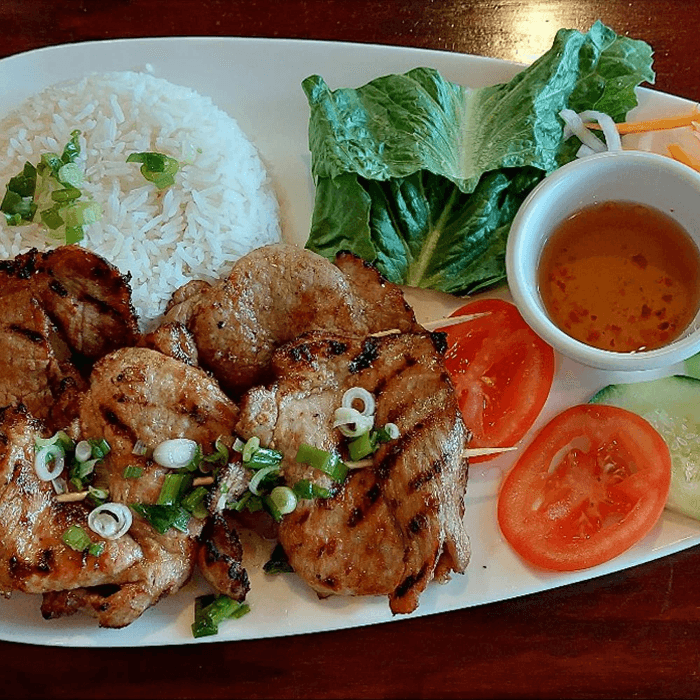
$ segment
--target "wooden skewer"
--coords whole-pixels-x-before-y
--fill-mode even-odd
[[[452,317],[446,317],[421,324],[427,330],[433,330],[454,325],[490,315],[490,311],[473,314],[468,314]],[[517,447],[496,448],[480,448],[468,449],[463,452],[464,457],[471,457],[495,454],[515,450]],[[88,495],[89,491],[61,493],[54,497],[56,501],[65,503],[83,501]],[[352,469],[366,468],[373,465],[373,459],[364,459],[354,462],[346,462],[346,466]],[[214,476],[194,478],[192,486],[202,486],[214,484]],[[400,329],[393,328],[371,334],[372,337],[381,337],[401,333]]]
[[[426,330],[430,331],[477,319],[482,317],[489,316],[491,312],[480,312],[482,313],[467,314],[451,317],[445,317],[435,320],[426,322],[421,324]],[[380,338],[390,335],[398,334],[402,331],[397,328],[393,328],[370,334],[370,337]]]
[[[513,451],[517,449],[517,447],[513,446],[511,447],[494,447],[472,448],[468,448],[462,453],[464,457],[473,457],[497,454]]]
[[[504,453],[514,451],[518,448],[515,446],[509,447],[495,447],[469,448],[462,452],[462,456],[466,458]],[[373,460],[368,458],[352,462],[345,462],[346,466],[351,469],[359,469],[369,467],[373,465]]]
[[[380,331],[370,334],[370,337],[378,338],[401,333],[400,329],[395,328]]]
[[[426,322],[422,324],[425,329],[430,331],[436,329],[450,326],[484,317],[489,316],[491,312],[480,312],[482,313],[466,314],[452,317],[448,317]]]

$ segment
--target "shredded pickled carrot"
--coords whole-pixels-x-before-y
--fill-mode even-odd
[[[689,126],[695,126],[694,122],[697,122],[700,118],[700,111],[696,105],[692,113],[684,115],[631,122],[627,122],[616,124],[617,130],[621,135],[635,133],[640,133],[678,128]],[[596,123],[587,123],[586,126],[591,129],[600,129],[601,127]]]
[[[699,161],[691,156],[677,143],[672,143],[667,146],[670,156],[674,159],[687,165],[700,173],[700,161]]]

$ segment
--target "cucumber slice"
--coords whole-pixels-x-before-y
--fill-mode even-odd
[[[700,352],[685,361],[684,365],[684,370],[686,374],[692,377],[700,378]]]
[[[671,484],[666,508],[700,520],[700,379],[688,376],[676,375],[655,380],[631,384],[608,385],[593,396],[589,403],[614,405],[631,411],[643,417],[661,434],[668,445],[672,460]]]

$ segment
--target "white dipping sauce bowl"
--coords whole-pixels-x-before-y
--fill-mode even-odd
[[[537,334],[561,353],[585,365],[599,369],[618,371],[638,371],[664,368],[686,359],[700,351],[700,311],[680,337],[663,347],[647,351],[629,352],[616,352],[595,348],[573,338],[556,326],[548,316],[538,289],[538,265],[544,245],[560,223],[584,207],[608,201],[625,201],[647,205],[661,211],[676,220],[688,233],[700,250],[700,173],[669,157],[642,151],[618,151],[591,155],[565,165],[548,176],[529,194],[515,217],[509,235],[506,254],[506,267],[508,283],[513,299],[523,317]]]

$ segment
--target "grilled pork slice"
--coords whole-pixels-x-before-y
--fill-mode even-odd
[[[446,577],[450,571],[463,572],[469,560],[469,542],[462,523],[467,477],[467,462],[463,455],[470,436],[462,421],[452,386],[442,362],[442,335],[424,333],[397,334],[361,339],[312,332],[276,350],[272,364],[277,380],[268,387],[254,387],[242,397],[237,433],[246,438],[257,435],[263,443],[284,453],[283,474],[288,485],[306,478],[334,493],[329,499],[304,500],[279,524],[279,540],[297,574],[321,595],[388,595],[393,613],[409,613],[417,607],[420,594],[432,579]],[[294,460],[298,449],[303,443],[344,455],[345,439],[332,427],[335,409],[340,406],[344,392],[351,387],[362,387],[374,395],[376,401],[375,426],[396,423],[401,437],[380,446],[367,467],[353,470],[339,489],[327,475]]]
[[[198,547],[193,529],[186,533],[174,531],[161,535],[145,522],[137,521],[131,526],[130,535],[141,546],[143,557],[120,575],[101,585],[49,592],[44,595],[41,608],[44,619],[51,619],[82,612],[97,619],[101,627],[114,628],[123,628],[136,620],[149,608],[165,597],[178,591],[190,578]]]
[[[11,260],[0,261],[0,290],[17,286],[28,288],[52,321],[73,352],[91,361],[117,348],[135,344],[139,334],[137,319],[132,303],[128,276],[123,276],[118,269],[96,254],[76,245],[69,245],[43,253],[34,249]],[[0,299],[5,293],[0,291]]]
[[[80,409],[80,433],[85,438],[105,437],[112,449],[103,462],[111,500],[128,504],[155,504],[167,474],[173,471],[156,464],[150,457],[132,454],[139,439],[152,448],[167,439],[186,437],[200,443],[206,453],[214,451],[213,445],[220,435],[230,435],[237,417],[237,408],[223,393],[214,380],[202,371],[148,348],[136,347],[117,350],[96,363]],[[191,576],[196,559],[202,522],[191,517],[186,532],[171,528],[162,534],[136,514],[130,533],[143,550],[143,557],[109,586],[61,592],[46,596],[42,610],[48,618],[81,610],[96,617],[102,627],[123,627],[136,619],[149,607],[165,596],[176,592]],[[123,472],[128,465],[140,466],[144,473],[138,478],[126,478]]]
[[[197,351],[193,336],[183,323],[173,321],[163,323],[155,329],[141,338],[139,345],[151,348],[187,364],[194,366],[198,366]]]
[[[386,329],[413,330],[417,328],[413,313],[398,287],[385,281],[378,272],[350,254],[341,257],[341,266],[335,265],[313,252],[289,245],[276,244],[258,248],[237,261],[226,279],[207,290],[196,290],[190,298],[191,306],[185,315],[198,349],[200,364],[215,375],[224,389],[234,395],[267,379],[270,373],[269,365],[274,349],[302,333],[315,329],[360,336]]]
[[[44,253],[32,250],[11,260],[0,261],[0,301],[3,311],[0,327],[0,407],[21,402],[52,430],[66,427],[77,414],[77,397],[87,384],[83,377],[95,359],[116,348],[134,343],[139,335],[127,280],[114,267],[98,256],[78,246],[66,246]]]
[[[86,383],[71,360],[68,347],[41,306],[27,287],[15,286],[11,290],[1,294],[3,313],[0,322],[0,406],[22,403],[37,418],[43,420],[51,431],[67,426],[77,413],[78,397],[80,391],[85,388]]]
[[[236,600],[243,601],[250,587],[248,575],[242,565],[243,549],[236,527],[236,522],[230,514],[223,513],[212,516],[205,524],[200,537],[201,546],[198,553],[198,564],[205,578],[215,590]]]
[[[0,515],[3,525],[3,533],[0,539],[0,591],[8,595],[15,590],[31,593],[40,593],[83,586],[100,586],[117,579],[142,559],[142,551],[131,536],[126,535],[116,540],[104,540],[104,550],[98,556],[73,550],[61,539],[70,526],[80,526],[93,542],[103,541],[87,527],[88,507],[82,503],[60,503],[56,501],[52,483],[39,480],[34,468],[35,439],[46,436],[44,426],[21,407],[7,407],[0,410]]]
[[[192,280],[175,290],[166,307],[164,318],[164,322],[176,322],[186,326],[196,305],[200,300],[203,294],[211,290],[212,285],[204,280]]]

